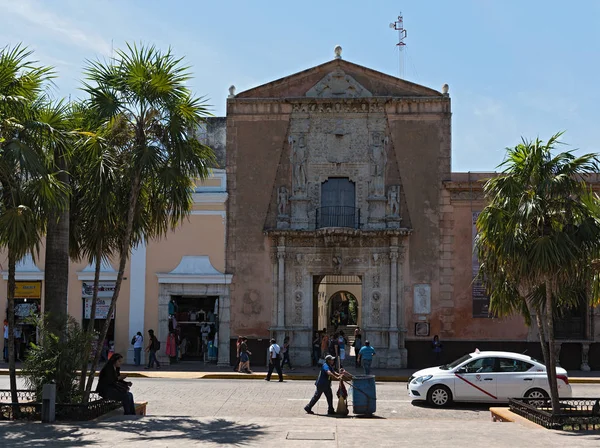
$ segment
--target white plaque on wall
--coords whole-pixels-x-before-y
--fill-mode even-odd
[[[431,310],[431,288],[429,284],[419,284],[414,286],[414,295],[413,310],[414,314],[430,314]]]

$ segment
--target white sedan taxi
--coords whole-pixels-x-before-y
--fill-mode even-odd
[[[526,355],[508,352],[490,351],[478,351],[468,354],[449,364],[420,370],[411,376],[407,386],[410,397],[414,400],[425,400],[435,407],[446,406],[453,401],[468,402],[506,402],[510,398],[523,397],[540,398],[550,396],[550,389],[546,374],[546,368],[544,364]],[[557,378],[559,397],[570,398],[572,393],[566,370],[557,366]]]

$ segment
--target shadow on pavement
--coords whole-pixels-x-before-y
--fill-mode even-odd
[[[75,447],[92,446],[97,442],[82,439],[86,435],[78,427],[61,425],[49,425],[31,422],[3,422],[0,425],[0,446],[5,447],[26,447],[35,448],[51,446],[54,447]]]
[[[180,441],[202,441],[220,444],[230,444],[243,445],[257,443],[252,440],[267,434],[259,424],[240,424],[223,418],[218,419],[201,421],[188,417],[156,417],[150,416],[141,418],[131,417],[122,417],[117,421],[104,421],[95,425],[95,428],[119,432],[118,440],[124,442],[136,442],[141,443],[149,441],[168,440],[172,443]]]
[[[218,419],[203,421],[187,417],[131,417],[121,416],[114,419],[96,422],[49,425],[38,423],[20,423],[10,422],[0,425],[0,446],[8,446],[12,448],[65,447],[75,447],[92,446],[99,443],[119,445],[133,442],[141,445],[146,442],[165,440],[174,445],[178,442],[193,441],[211,442],[220,445],[224,444],[245,445],[256,445],[255,439],[267,434],[259,424],[241,424],[224,419]]]
[[[449,406],[443,407],[439,407],[433,406],[424,401],[419,400],[415,400],[410,403],[416,407],[434,409],[442,411],[449,411],[458,410],[479,412],[480,411],[489,411],[489,408],[493,406],[489,403],[456,403],[456,402]]]

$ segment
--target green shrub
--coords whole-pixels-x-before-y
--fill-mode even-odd
[[[79,390],[79,376],[76,372],[81,368],[83,361],[83,349],[88,342],[85,333],[75,319],[69,316],[63,328],[66,328],[62,335],[57,335],[49,331],[48,316],[42,318],[36,317],[31,318],[38,329],[38,344],[31,343],[24,363],[23,374],[26,383],[29,389],[35,390],[37,399],[41,401],[43,385],[54,382],[56,386],[56,403],[81,403],[81,396]]]

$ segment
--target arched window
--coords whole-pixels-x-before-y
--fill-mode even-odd
[[[352,293],[345,291],[338,291],[330,298],[329,305],[329,319],[331,324],[337,329],[338,326],[357,325],[358,321],[359,306],[358,301]]]

